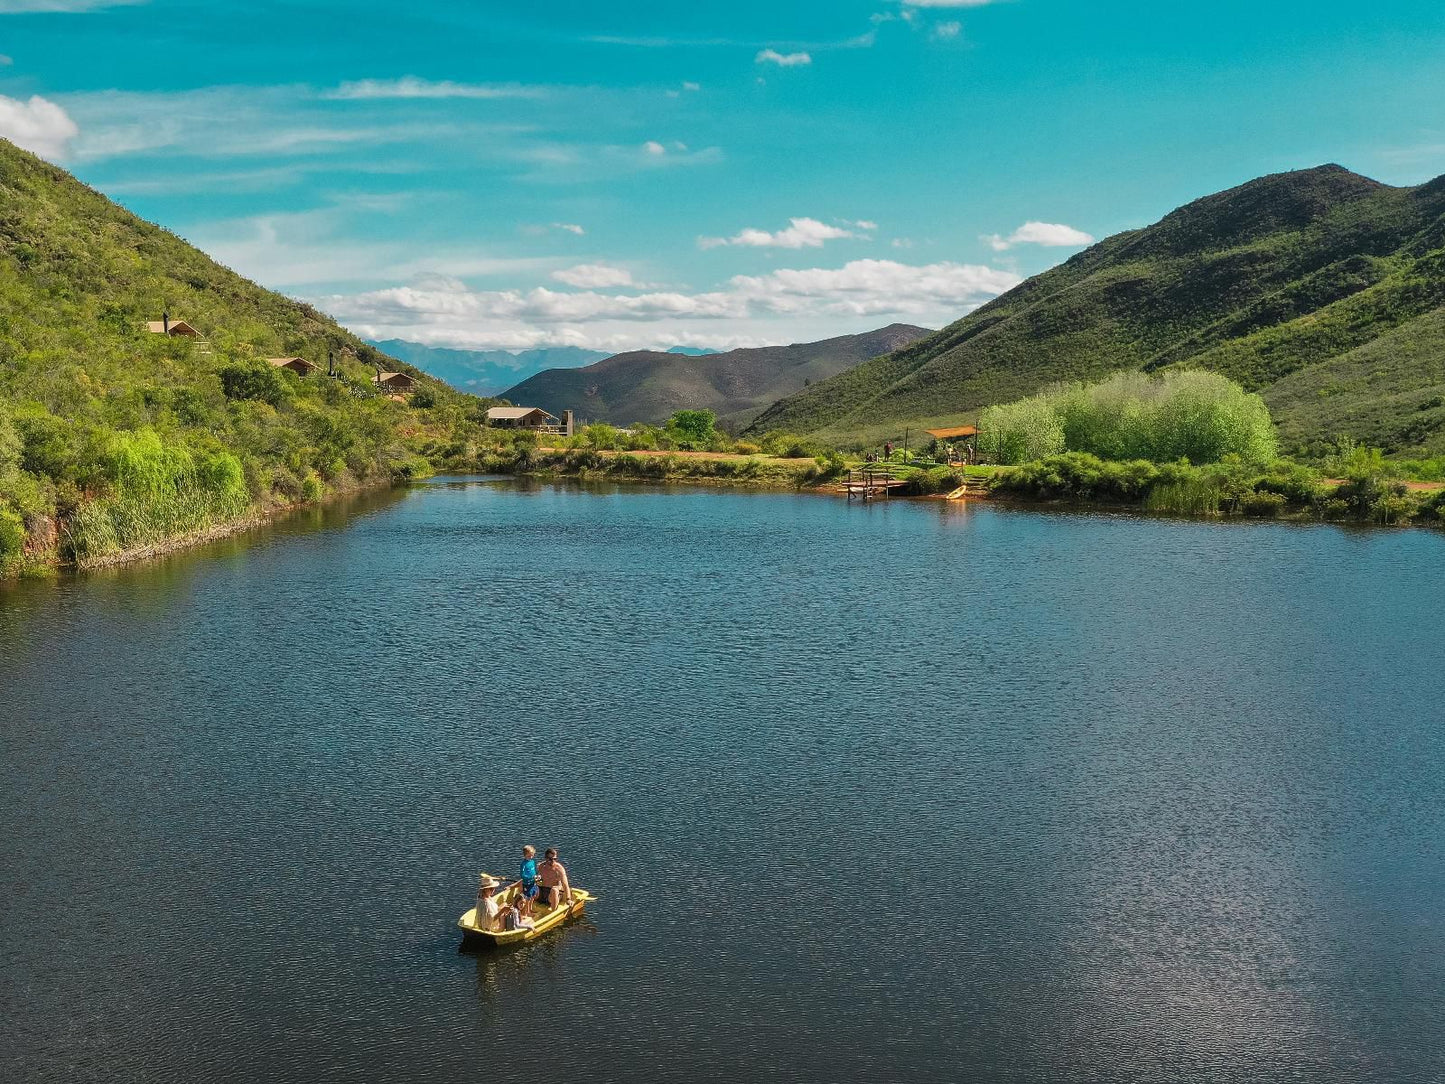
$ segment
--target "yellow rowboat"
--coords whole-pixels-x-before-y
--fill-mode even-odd
[[[487,941],[499,946],[522,943],[533,940],[557,928],[570,919],[581,915],[587,903],[597,898],[585,890],[573,887],[571,891],[572,899],[570,903],[563,902],[557,908],[548,908],[538,902],[533,907],[531,926],[514,929],[483,929],[477,923],[477,907],[471,908],[459,918],[457,924],[463,932],[464,943],[471,941]],[[513,903],[520,892],[520,882],[514,882],[496,892],[495,897],[504,909]]]

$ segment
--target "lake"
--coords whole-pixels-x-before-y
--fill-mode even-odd
[[[1445,533],[1057,514],[903,500],[862,506],[812,495],[440,479],[154,563],[0,590],[0,1078],[19,1081],[467,1081],[548,1076],[596,1081],[790,1080],[1147,1081],[1445,1081]],[[456,917],[473,903],[477,870],[513,873],[521,843],[559,847],[573,880],[601,897],[581,922],[518,950],[460,953]]]

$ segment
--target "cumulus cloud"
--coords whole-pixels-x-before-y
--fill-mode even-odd
[[[551,224],[553,228],[574,234],[578,236],[584,235],[586,231],[581,225],[573,223],[555,222]]]
[[[802,51],[784,54],[770,48],[759,51],[756,55],[754,63],[771,63],[783,67],[806,66],[812,63],[811,54]]]
[[[930,32],[930,36],[937,40],[949,40],[959,37],[963,25],[957,21],[947,21],[935,25]]]
[[[552,272],[551,278],[564,284],[583,289],[601,289],[621,287],[631,287],[636,285],[630,272],[626,269],[603,264],[584,264]]]
[[[644,152],[650,155],[659,156],[667,154],[667,149],[661,142],[650,140],[644,143],[643,148]]]
[[[1035,221],[1025,223],[1008,236],[990,235],[983,239],[996,251],[1005,251],[1019,244],[1033,244],[1048,247],[1079,247],[1093,243],[1096,239],[1091,235],[1068,225]]]
[[[820,338],[898,317],[933,323],[949,321],[1021,282],[1018,275],[992,267],[944,262],[918,266],[886,260],[856,260],[837,268],[784,269],[757,276],[736,276],[714,289],[701,292],[666,291],[620,294],[601,286],[565,291],[548,288],[481,290],[454,280],[434,279],[365,293],[318,298],[318,304],[365,335],[516,348],[524,345],[557,344],[591,345],[601,349],[633,348],[661,341],[687,341],[687,336],[721,345],[741,337],[776,342],[797,341],[811,332]]]
[[[726,246],[757,247],[773,247],[789,249],[813,248],[820,247],[829,240],[852,238],[859,236],[852,230],[827,224],[809,217],[790,218],[790,224],[787,228],[773,232],[751,227],[745,228],[731,237],[699,237],[698,246],[704,249]],[[859,222],[854,224],[859,229],[872,229],[877,227],[872,223]]]
[[[540,97],[543,93],[543,89],[515,83],[499,84],[469,84],[450,81],[431,81],[412,76],[388,80],[368,79],[346,82],[322,96],[335,100],[426,99],[492,99]]]
[[[49,160],[58,160],[66,156],[71,141],[79,135],[79,127],[60,105],[36,95],[24,101],[0,95],[0,135],[20,147]]]

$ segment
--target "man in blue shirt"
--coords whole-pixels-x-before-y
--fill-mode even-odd
[[[526,844],[522,849],[523,859],[520,865],[520,880],[521,890],[519,903],[523,918],[530,914],[533,905],[539,893],[539,887],[537,881],[537,863],[535,859],[535,847]]]

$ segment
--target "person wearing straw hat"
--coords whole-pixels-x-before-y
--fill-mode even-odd
[[[501,908],[496,896],[496,891],[503,883],[487,873],[482,873],[479,877],[476,923],[479,928],[487,930],[497,930]]]

